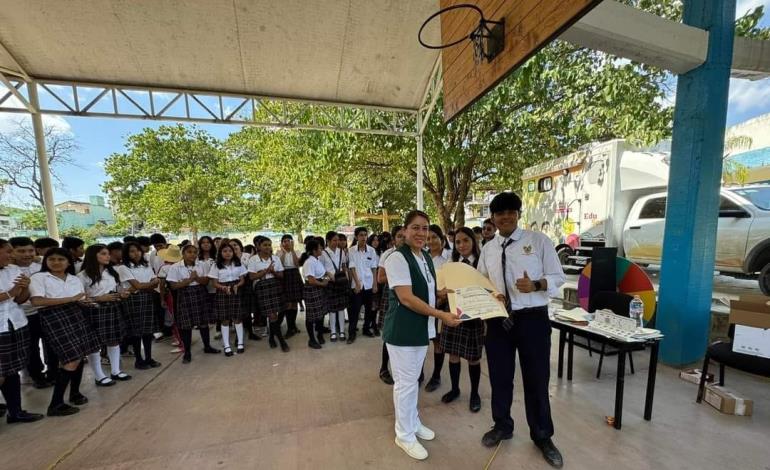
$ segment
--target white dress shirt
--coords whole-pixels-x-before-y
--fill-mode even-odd
[[[70,297],[85,292],[82,281],[76,276],[67,274],[63,280],[49,272],[40,272],[31,276],[29,289],[31,298],[38,297],[53,299],[58,299]]]
[[[280,259],[284,269],[299,268],[294,262],[294,258],[290,252],[282,251],[284,250],[280,250],[277,254]],[[302,254],[296,251],[294,251],[298,259]]]
[[[279,257],[272,255],[268,258],[263,260],[258,254],[249,258],[248,269],[248,273],[256,273],[266,269],[270,266],[271,262],[273,263],[275,272],[282,272],[284,268]],[[261,278],[256,280],[255,283],[265,280],[271,279],[275,277],[271,272]]]
[[[311,276],[319,281],[323,279],[327,272],[324,266],[320,260],[316,257],[311,255],[305,262],[303,265],[303,275],[305,279]]]
[[[122,288],[127,289],[131,287],[130,280],[135,280],[140,283],[147,283],[157,276],[151,266],[133,265],[130,267],[124,265],[120,265],[115,268],[120,278]]]
[[[86,275],[85,271],[81,271],[77,276],[83,284],[84,290],[88,297],[95,297],[117,292],[117,288],[118,284],[113,276],[105,269],[101,274],[101,280],[95,283]]]
[[[372,269],[377,269],[376,252],[370,245],[365,245],[365,250],[360,250],[357,246],[351,249],[349,253],[350,263],[350,268],[354,268],[364,290],[372,289],[374,278]],[[355,281],[351,278],[351,287],[355,288]]]
[[[338,249],[332,250],[325,248],[319,259],[322,263],[327,273],[334,274],[337,269],[342,270],[342,262],[344,261],[341,250]]]
[[[243,265],[236,265],[232,263],[220,268],[215,264],[212,266],[208,273],[208,278],[217,280],[217,282],[222,283],[237,281],[248,272]]]
[[[172,282],[180,282],[189,278],[194,270],[200,278],[206,278],[207,274],[209,270],[209,266],[197,261],[194,266],[189,266],[185,265],[184,260],[174,264],[168,269],[168,273],[166,276],[167,281]],[[193,281],[188,285],[191,286],[201,285],[198,281]],[[205,286],[206,280],[202,279]]]
[[[32,262],[29,266],[21,267],[23,266],[17,266],[21,271],[24,274],[29,277],[38,272],[39,272],[42,266],[41,264],[36,262]],[[20,306],[24,311],[27,316],[34,315],[38,313],[37,307],[32,306],[30,301],[28,300]]]
[[[478,270],[489,278],[498,290],[503,294],[507,290],[510,297],[510,309],[515,310],[548,305],[550,297],[558,296],[560,286],[565,283],[566,278],[552,242],[546,235],[521,228],[517,228],[510,237],[504,238],[499,233],[491,240],[483,246],[478,266]],[[518,291],[515,286],[516,280],[524,277],[525,270],[530,279],[534,281],[543,279],[547,280],[547,291],[538,291],[524,294]],[[506,248],[506,255],[505,286],[503,280],[502,257],[503,246],[509,238],[513,240]]]
[[[0,334],[9,331],[9,322],[13,325],[14,329],[18,329],[27,325],[28,321],[22,308],[13,298],[9,298],[0,302]],[[13,289],[15,281],[18,277],[22,275],[22,271],[16,265],[8,265],[0,269],[0,292],[4,293]]]

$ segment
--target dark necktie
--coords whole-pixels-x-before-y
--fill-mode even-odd
[[[508,291],[508,279],[506,279],[505,272],[506,272],[505,265],[506,258],[505,257],[505,249],[512,243],[514,239],[510,238],[501,245],[503,249],[502,264],[503,262],[503,286],[505,286],[505,308],[510,310],[511,306],[511,295]]]
[[[471,265],[470,261],[466,258],[463,258],[462,263],[469,265]]]

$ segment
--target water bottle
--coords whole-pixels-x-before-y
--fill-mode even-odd
[[[643,302],[639,296],[635,295],[629,306],[629,314],[630,318],[634,319],[637,323],[638,328],[643,328],[644,324],[644,318],[643,320],[644,311],[644,306]]]

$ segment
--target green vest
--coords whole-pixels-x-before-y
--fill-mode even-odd
[[[386,343],[396,346],[425,346],[429,345],[428,330],[428,322],[430,317],[412,311],[400,303],[394,289],[390,289],[388,307],[383,329],[383,338]],[[396,250],[402,254],[408,263],[412,284],[412,293],[425,302],[429,304],[429,296],[428,285],[419,266],[419,262],[407,244]],[[426,253],[424,257],[434,281],[434,291],[436,287],[436,276],[431,257]]]

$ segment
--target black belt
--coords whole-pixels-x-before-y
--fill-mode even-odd
[[[516,317],[523,315],[543,314],[544,312],[547,316],[548,310],[548,305],[543,306],[531,307],[522,309],[514,310],[510,309],[510,307],[506,307],[508,314],[508,318],[503,319],[502,323],[502,327],[508,332],[515,324]]]

